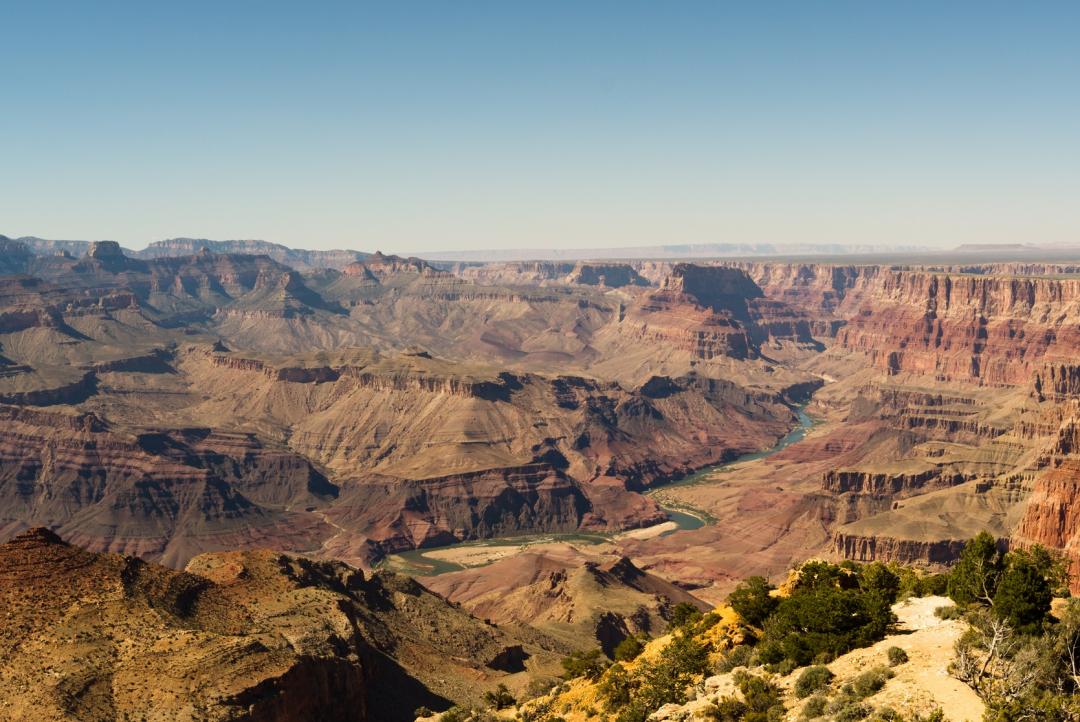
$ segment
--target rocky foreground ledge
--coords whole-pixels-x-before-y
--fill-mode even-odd
[[[263,551],[204,554],[192,560],[186,571],[175,571],[128,556],[92,553],[68,544],[46,528],[34,528],[0,546],[0,694],[5,719],[36,721],[70,719],[97,721],[138,718],[154,709],[154,719],[360,722],[407,719],[418,704],[437,705],[468,690],[477,695],[523,665],[530,653],[511,637],[452,606],[406,577],[383,573],[368,576],[348,566]]]

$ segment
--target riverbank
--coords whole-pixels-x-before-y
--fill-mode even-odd
[[[417,549],[388,556],[380,566],[391,570],[417,576],[433,576],[486,565],[527,550],[542,551],[545,546],[558,545],[589,546],[599,553],[617,553],[619,543],[637,543],[668,538],[680,532],[698,530],[717,521],[708,512],[670,494],[671,490],[716,482],[717,476],[746,463],[766,458],[802,440],[817,422],[800,407],[797,411],[799,425],[769,449],[745,454],[734,460],[704,468],[684,478],[647,492],[668,515],[668,521],[648,527],[611,534],[561,533],[537,534],[464,542],[446,546]]]

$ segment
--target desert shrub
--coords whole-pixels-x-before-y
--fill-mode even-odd
[[[770,670],[781,676],[786,676],[790,674],[801,666],[793,659],[784,659],[779,664],[775,665],[775,669]]]
[[[468,722],[471,715],[469,711],[460,707],[454,706],[444,712],[440,718],[440,722]]]
[[[506,685],[500,682],[496,689],[492,691],[485,692],[483,696],[484,702],[490,707],[499,710],[512,706],[516,703],[516,699],[511,695]]]
[[[1003,555],[998,551],[994,537],[983,531],[966,544],[959,560],[949,575],[948,594],[959,606],[976,604],[993,609],[995,615],[1023,633],[1036,633],[1050,611],[1050,603],[1055,591],[1065,591],[1068,585],[1067,567],[1062,558],[1039,545],[1027,550],[1015,550]]]
[[[844,588],[849,589],[858,585],[857,577],[848,570],[836,565],[821,561],[809,561],[799,567],[796,581],[794,587],[795,591],[809,591],[825,588]]]
[[[878,692],[895,673],[887,667],[879,666],[865,672],[857,676],[851,683],[851,689],[858,698],[863,698],[868,697]]]
[[[608,710],[613,711],[620,709],[630,703],[634,685],[624,666],[619,662],[610,667],[598,685],[598,691]]]
[[[993,599],[993,609],[995,614],[1021,632],[1032,633],[1036,632],[1050,611],[1052,596],[1051,584],[1047,577],[1047,573],[1030,556],[1021,553],[1015,554],[1010,553],[1005,571],[1001,575]]]
[[[699,609],[691,603],[686,602],[682,602],[672,607],[671,618],[669,624],[672,629],[682,628],[701,620],[703,615]]]
[[[686,689],[709,670],[709,648],[687,633],[676,633],[669,644],[661,650],[651,664],[640,667],[637,674],[631,675],[621,663],[616,663],[609,668],[600,681],[598,689],[607,711],[616,714],[616,722],[642,722],[654,711],[665,704],[686,702]]]
[[[938,596],[946,594],[949,575],[938,573],[928,573],[912,568],[893,564],[888,567],[898,576],[900,581],[897,599],[904,599],[914,597]]]
[[[413,714],[414,718],[425,718],[433,716],[435,713],[430,709],[425,706],[422,706],[414,710]]]
[[[890,605],[896,601],[900,590],[900,578],[891,568],[880,562],[874,562],[863,567],[858,574],[858,581],[859,587],[864,593],[877,595]]]
[[[799,699],[804,698],[824,688],[831,682],[834,677],[833,673],[826,666],[812,666],[804,670],[797,679],[794,686],[794,692]]]
[[[950,572],[947,588],[948,596],[958,604],[991,603],[1003,568],[1003,558],[998,549],[996,541],[993,536],[986,532],[982,532],[965,544],[958,561]]]
[[[648,708],[650,712],[669,702],[684,702],[685,689],[695,678],[704,674],[709,668],[708,648],[689,635],[676,634],[672,640],[663,650],[657,660],[646,668],[638,695]]]
[[[832,719],[836,722],[854,722],[864,719],[870,715],[872,711],[868,705],[860,702],[847,700],[841,705],[835,708],[831,706],[828,711],[832,714]]]
[[[630,704],[621,710],[615,719],[615,722],[645,722],[650,713],[642,702],[635,701]]]
[[[906,652],[902,648],[895,646],[888,648],[886,653],[890,666],[896,666],[908,662],[909,658]]]
[[[728,673],[739,667],[745,666],[749,666],[754,652],[753,647],[743,644],[735,646],[725,654],[723,656],[718,664],[717,669],[718,673]]]
[[[595,649],[584,652],[576,652],[563,659],[561,663],[564,668],[564,679],[572,679],[578,677],[584,677],[590,680],[596,680],[603,672],[608,664],[600,649]]]
[[[739,615],[742,619],[753,626],[760,627],[771,613],[776,609],[780,602],[769,593],[774,589],[764,577],[756,576],[747,579],[738,585],[728,598],[728,603]]]
[[[947,722],[943,712],[939,707],[926,715],[925,716],[917,713],[913,716],[911,722]]]
[[[803,719],[813,719],[821,717],[825,715],[827,704],[827,700],[825,696],[819,694],[811,697],[806,703],[803,708],[801,715]]]
[[[779,664],[785,657],[785,653],[780,640],[774,639],[766,639],[756,646],[751,660],[752,664],[769,665]]]
[[[977,609],[968,614],[969,628],[956,643],[956,654],[949,671],[973,689],[986,703],[988,709],[984,718],[987,722],[1011,722],[1028,719],[1044,722],[1074,722],[1080,718],[1080,600],[1071,599],[1057,615],[1057,623],[1032,628],[1032,633],[1020,632],[993,610]]]
[[[708,612],[702,616],[700,620],[694,625],[694,632],[698,634],[703,633],[717,624],[722,620],[723,616],[715,612]]]
[[[558,685],[558,679],[554,678],[537,678],[530,681],[525,690],[524,698],[531,699],[545,695]]]
[[[637,657],[644,649],[644,644],[637,636],[630,636],[621,641],[614,649],[614,657],[615,661],[631,661]]]
[[[952,620],[962,618],[963,614],[963,610],[959,607],[955,605],[938,606],[934,611],[935,616],[944,620]]]
[[[917,582],[915,588],[916,596],[920,597],[945,595],[947,592],[949,575],[945,574],[937,573],[920,577]]]
[[[782,690],[768,678],[749,674],[745,672],[736,672],[734,679],[736,685],[742,695],[746,710],[742,719],[746,722],[767,722],[781,717],[784,711],[782,700]]]
[[[778,656],[796,661],[799,665],[811,664],[822,653],[833,657],[882,638],[896,619],[886,601],[879,594],[865,594],[861,591],[824,586],[815,586],[784,599],[765,623],[764,646],[759,655],[760,662],[768,664],[775,663]]]
[[[730,696],[724,696],[711,707],[706,710],[706,715],[708,719],[718,722],[741,722],[748,710],[747,705],[737,698]]]
[[[904,719],[902,715],[894,709],[890,707],[881,707],[874,711],[871,718],[872,722],[904,722]]]

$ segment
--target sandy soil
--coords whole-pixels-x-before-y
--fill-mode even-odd
[[[496,560],[517,554],[525,550],[525,545],[507,545],[503,546],[476,546],[434,550],[429,552],[425,552],[424,556],[430,558],[458,564],[467,567],[484,565]]]
[[[882,690],[867,700],[876,707],[891,706],[906,716],[915,712],[926,713],[939,706],[951,722],[977,722],[982,719],[984,704],[971,689],[948,674],[947,667],[953,656],[954,643],[964,631],[965,625],[957,620],[942,620],[933,615],[936,607],[952,605],[946,597],[927,597],[906,600],[893,608],[900,621],[900,634],[890,636],[873,646],[843,655],[828,666],[841,679],[849,679],[874,666],[887,663],[886,650],[896,645],[908,653],[909,661],[893,668],[896,675]]]
[[[673,521],[669,521],[647,527],[632,530],[618,534],[614,538],[616,541],[626,539],[644,540],[651,539],[676,530],[679,526]]]

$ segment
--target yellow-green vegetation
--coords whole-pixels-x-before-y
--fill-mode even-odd
[[[685,701],[687,689],[714,670],[724,652],[745,641],[749,631],[731,607],[723,607],[707,614],[679,614],[670,633],[646,643],[641,651],[631,659],[604,665],[599,654],[575,655],[563,663],[567,673],[580,672],[547,695],[524,705],[520,710],[522,720],[551,722],[560,719],[570,722],[589,720],[608,720],[612,722],[630,722],[644,719],[663,704]]]
[[[728,604],[704,615],[688,605],[674,609],[669,634],[639,646],[637,639],[620,649],[613,664],[597,651],[573,655],[564,661],[566,681],[546,695],[523,705],[518,712],[525,722],[586,722],[642,722],[666,704],[685,704],[706,677],[731,672],[729,693],[714,697],[716,702],[698,712],[707,718],[735,722],[766,722],[783,718],[785,692],[776,679],[806,665],[815,664],[800,677],[799,696],[804,697],[829,686],[833,674],[824,665],[843,653],[881,640],[896,620],[890,608],[906,586],[907,594],[917,594],[920,589],[943,586],[944,580],[928,581],[931,577],[880,564],[834,564],[812,560],[799,567],[778,590],[761,577],[748,578],[731,593]],[[856,680],[831,703],[838,713],[852,713],[846,709],[876,691],[892,673],[884,665],[870,678]]]

